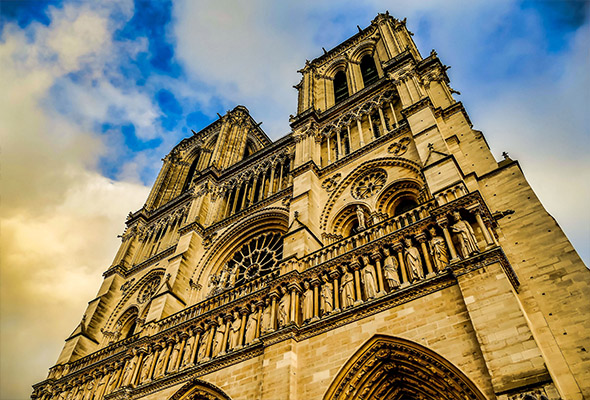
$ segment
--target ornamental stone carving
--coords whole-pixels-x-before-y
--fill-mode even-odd
[[[351,193],[354,198],[360,200],[369,198],[373,196],[381,190],[385,184],[387,180],[387,174],[384,170],[380,169],[377,169],[369,171],[356,180],[351,189]]]

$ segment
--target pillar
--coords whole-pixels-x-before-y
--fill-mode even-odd
[[[358,129],[359,130],[360,146],[361,147],[365,146],[364,145],[364,140],[362,128],[361,117],[358,117],[360,118],[356,120]]]
[[[395,243],[392,248],[396,252],[398,259],[399,266],[401,271],[402,277],[401,276],[402,281],[401,286],[404,287],[409,285],[408,277],[402,251],[402,247],[401,243]]]
[[[450,256],[451,256],[450,262],[453,262],[459,260],[457,253],[448,230],[448,222],[446,218],[437,221],[438,225],[442,228],[443,234],[450,252]]]
[[[427,270],[428,272],[428,276],[432,276],[434,275],[432,263],[429,254],[428,250],[426,246],[426,237],[424,233],[420,233],[415,236],[419,243],[420,243],[423,256],[426,263]]]

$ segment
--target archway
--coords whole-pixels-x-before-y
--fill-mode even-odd
[[[174,395],[169,398],[169,400],[230,400],[232,399],[220,389],[214,385],[199,379],[193,379],[179,389]]]
[[[354,354],[340,371],[326,392],[324,400],[349,400],[361,398],[365,400],[423,400],[430,399],[443,400],[461,399],[486,400],[484,396],[471,380],[450,362],[431,350],[414,342],[404,339],[383,335],[375,335]]]

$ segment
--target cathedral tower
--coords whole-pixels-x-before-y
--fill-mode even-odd
[[[144,207],[128,216],[120,248],[104,275],[104,281],[45,380],[35,385],[32,399],[269,399],[538,399],[580,399],[590,396],[590,318],[586,310],[590,292],[590,274],[553,218],[547,213],[524,178],[518,162],[507,157],[496,163],[481,132],[474,129],[463,105],[454,99],[445,66],[433,50],[425,59],[417,49],[404,22],[380,13],[367,28],[302,67],[296,115],[290,116],[291,132],[273,143],[243,106],[238,106],[207,127],[182,141],[164,159],[164,164]]]

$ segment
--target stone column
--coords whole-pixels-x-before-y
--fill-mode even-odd
[[[350,267],[353,269],[354,273],[355,298],[356,297],[354,304],[356,305],[362,303],[362,296],[361,287],[360,272],[361,264],[357,261],[353,261],[355,262],[351,262]]]
[[[243,183],[242,183],[241,187],[243,188],[241,205],[240,208],[241,209],[243,210],[245,208],[247,196],[248,194],[248,183],[247,181]]]
[[[290,322],[294,322],[299,325],[300,305],[300,298],[299,294],[301,290],[300,286],[296,283],[289,284],[291,302],[289,311],[290,317],[289,315]]]
[[[263,300],[260,300],[256,302],[257,312],[257,324],[255,337],[258,338],[259,336],[260,338],[262,326],[261,328],[262,320],[262,314],[264,310],[265,305]]]
[[[234,197],[230,215],[234,215],[236,211],[239,199],[239,187],[237,184],[234,188]]]
[[[250,204],[254,204],[255,199],[256,195],[256,190],[258,183],[258,174],[255,174],[253,178],[253,182],[252,187],[250,194]]]
[[[201,327],[197,327],[194,331],[195,334],[195,338],[193,347],[191,352],[190,359],[188,365],[194,364],[195,362],[198,347],[200,342],[201,336],[203,330]]]
[[[395,111],[393,104],[393,102],[390,102],[389,104],[391,109],[394,122],[394,127],[398,125],[398,122]]]
[[[153,350],[154,352],[154,356],[150,367],[148,376],[148,380],[151,380],[153,376],[154,370],[161,351],[164,351],[164,348],[158,343],[157,342],[154,346]]]
[[[244,342],[244,335],[247,316],[250,310],[249,310],[247,306],[240,310],[241,318],[241,324],[239,332],[238,346],[237,347],[239,348],[243,346]]]
[[[386,131],[387,127],[385,121],[384,115],[382,109],[380,105],[378,108],[378,111],[380,119],[383,129],[383,134],[385,134],[388,132]]]
[[[269,184],[268,196],[272,195],[274,192],[274,180],[275,176],[276,164],[272,164],[271,170],[271,174]]]
[[[338,159],[342,158],[343,154],[342,149],[342,144],[341,140],[340,129],[336,132],[337,141],[338,151],[337,159]]]
[[[214,336],[214,328],[218,325],[216,320],[212,320],[212,322],[211,320],[205,330],[209,329],[209,333],[207,337],[205,354],[203,360],[206,360],[210,358],[211,354],[212,347],[212,343]]]
[[[423,232],[418,234],[415,237],[418,241],[420,243],[423,256],[426,263],[426,265],[428,273],[427,272],[428,277],[433,276],[435,275],[433,271],[433,268],[427,247],[426,246],[426,240],[427,240],[425,235]]]
[[[134,369],[130,383],[131,386],[135,386],[137,381],[141,365],[143,361],[145,353],[146,353],[146,349],[142,348],[141,347],[138,351],[139,357]]]
[[[271,331],[273,331],[277,329],[277,321],[276,310],[278,294],[275,290],[274,292],[270,293],[271,303]]]
[[[360,118],[356,120],[358,129],[359,131],[360,147],[363,147],[364,145],[364,140],[362,128],[361,117],[358,117]]]
[[[178,371],[180,367],[183,356],[184,349],[187,341],[188,335],[185,331],[180,334],[181,342],[181,347],[180,347],[178,356],[174,366],[172,366],[172,370],[174,371]]]
[[[403,250],[403,248],[401,243],[397,243],[392,246],[393,250],[397,253],[398,261],[402,276],[401,278],[402,280],[400,287],[405,287],[409,286],[409,283],[408,276],[403,256],[402,248]]]
[[[348,124],[346,125],[347,129],[347,136],[349,143],[349,152],[351,152],[353,151],[352,146],[352,141],[350,129],[350,124]]]
[[[370,112],[367,116],[371,133],[373,142],[375,139],[376,141],[377,136],[375,134],[374,128]]]
[[[457,253],[448,230],[448,221],[445,217],[441,219],[437,220],[438,225],[440,226],[443,232],[443,235],[445,239],[450,252],[451,259],[450,262],[453,262],[459,260]]]
[[[321,281],[316,277],[311,280],[311,284],[313,288],[313,320],[319,319],[319,287],[321,283]]]
[[[384,284],[382,267],[381,262],[382,257],[381,253],[377,250],[376,250],[371,254],[371,258],[375,261],[376,265],[375,266],[377,277],[379,287],[378,290],[377,297],[379,297],[386,294],[385,286]]]
[[[229,313],[224,319],[225,326],[225,330],[224,335],[222,340],[223,340],[221,348],[219,355],[226,353],[227,349],[228,337],[230,329],[231,321],[231,316]]]
[[[280,162],[278,163],[279,167],[279,181],[277,191],[281,191],[283,186],[283,181],[284,175],[283,177],[284,171],[284,166],[283,162]]]
[[[340,274],[338,270],[334,269],[329,272],[329,276],[333,281],[333,294],[334,308],[334,312],[339,312],[340,310],[340,301],[339,282],[339,278]]]
[[[484,222],[481,215],[482,214],[482,210],[478,207],[473,210],[474,213],[476,218],[477,223],[484,236],[487,245],[486,248],[490,248],[494,246],[494,242],[492,239]]]

